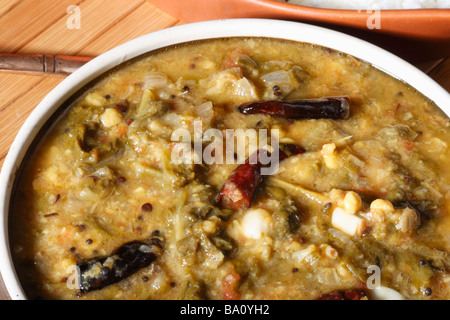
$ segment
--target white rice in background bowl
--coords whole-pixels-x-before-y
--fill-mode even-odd
[[[450,8],[450,0],[277,0],[280,1],[298,5],[323,8],[334,9],[361,10],[381,10],[414,9],[428,9],[435,8],[439,9]]]

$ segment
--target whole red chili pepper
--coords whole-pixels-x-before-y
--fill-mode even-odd
[[[262,114],[290,119],[347,119],[350,113],[349,98],[347,97],[327,97],[329,98],[289,100],[291,101],[278,100],[260,101],[247,103],[239,106],[238,111],[245,115],[254,114]]]

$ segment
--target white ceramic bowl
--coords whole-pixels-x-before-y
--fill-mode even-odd
[[[408,63],[384,50],[364,41],[335,31],[300,23],[276,20],[258,19],[228,19],[187,24],[166,29],[149,34],[128,42],[94,59],[69,76],[47,95],[35,109],[26,121],[15,139],[5,160],[0,177],[0,271],[9,294],[12,299],[26,299],[13,265],[10,252],[8,234],[8,216],[11,193],[16,173],[30,145],[41,128],[51,116],[61,105],[65,101],[81,88],[105,72],[125,61],[144,53],[171,45],[196,40],[235,36],[247,36],[279,38],[317,44],[349,54],[366,61],[389,74],[411,85],[437,104],[446,114],[450,115],[450,94],[425,74]]]

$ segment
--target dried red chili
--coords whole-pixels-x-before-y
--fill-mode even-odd
[[[350,113],[349,98],[345,97],[327,97],[329,98],[311,99],[302,99],[286,101],[282,100],[257,101],[244,104],[238,107],[238,111],[245,115],[254,114],[261,114],[285,118],[288,119],[347,119]]]

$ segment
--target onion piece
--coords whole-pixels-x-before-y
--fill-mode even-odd
[[[243,97],[249,98],[249,100],[252,100],[257,99],[257,94],[256,89],[252,82],[248,79],[244,77],[235,82],[235,88],[236,86],[235,94],[236,94]]]
[[[292,91],[298,84],[298,82],[292,74],[291,72],[283,70],[278,70],[263,75],[261,78],[268,86],[272,87],[275,85],[279,86],[279,87],[281,91],[282,92],[286,94]]]

